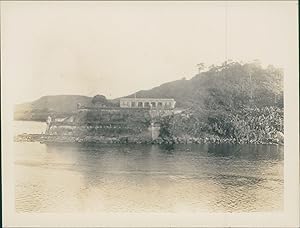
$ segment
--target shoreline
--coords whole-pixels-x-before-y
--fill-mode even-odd
[[[245,144],[268,145],[284,145],[284,143],[279,141],[263,142],[237,142],[233,139],[224,138],[216,137],[205,138],[185,137],[186,138],[180,137],[164,138],[159,138],[155,140],[143,139],[131,136],[125,137],[124,136],[120,137],[91,136],[84,136],[58,135],[36,134],[28,134],[25,133],[14,136],[14,142],[39,142],[43,144],[105,144],[144,144],[165,145],[188,144],[207,144],[205,143],[214,144],[233,144],[240,145]]]

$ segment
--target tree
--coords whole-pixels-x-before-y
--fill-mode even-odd
[[[198,64],[197,65],[197,66],[199,74],[201,73],[201,71],[205,69],[205,64],[204,63],[200,63]]]
[[[93,97],[91,102],[92,102],[93,105],[99,105],[106,106],[108,102],[105,96],[101,95],[97,95]]]

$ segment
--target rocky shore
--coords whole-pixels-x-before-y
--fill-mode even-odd
[[[218,144],[224,143],[233,144],[245,144],[249,143],[256,144],[283,144],[283,139],[271,140],[267,140],[259,142],[236,142],[236,140],[232,138],[221,138],[217,136],[209,136],[201,138],[189,137],[180,137],[160,138],[160,137],[155,140],[151,140],[147,139],[137,136],[108,137],[102,136],[86,136],[82,137],[66,135],[58,135],[36,134],[22,134],[14,137],[14,142],[38,142],[46,144],[60,144],[77,143],[86,144],[90,143],[97,144],[205,144],[203,143]]]

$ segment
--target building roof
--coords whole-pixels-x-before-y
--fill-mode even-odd
[[[120,100],[155,100],[160,101],[164,100],[167,101],[171,101],[169,100],[176,101],[172,98],[120,98]]]

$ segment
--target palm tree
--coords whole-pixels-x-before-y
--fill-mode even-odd
[[[198,64],[197,65],[197,66],[199,74],[201,73],[201,71],[205,69],[205,64],[204,63],[200,63]]]

